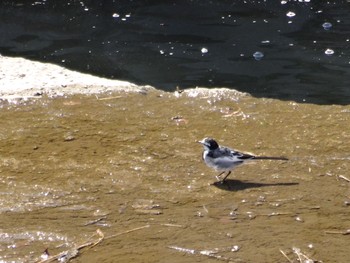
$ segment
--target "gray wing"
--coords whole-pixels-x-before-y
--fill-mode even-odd
[[[242,153],[234,150],[227,147],[220,147],[218,151],[215,154],[214,158],[218,157],[219,156],[225,156],[232,159],[233,160],[242,161],[250,159],[254,159],[255,157],[255,156],[248,154]]]
[[[249,154],[243,153],[237,151],[231,150],[231,154],[240,160],[244,161],[245,160],[253,159],[256,157],[254,156]]]
[[[255,157],[255,156],[248,154],[239,152],[231,149],[227,147],[221,147],[216,150],[211,152],[210,153],[211,157],[214,158],[223,157],[232,158],[232,160],[243,161],[247,159],[254,159]]]
[[[221,147],[215,151],[211,153],[212,162],[213,162],[215,166],[221,167],[222,170],[229,169],[231,169],[238,165],[243,163],[245,160],[254,159],[254,156],[247,154],[242,153],[228,148],[226,147]]]

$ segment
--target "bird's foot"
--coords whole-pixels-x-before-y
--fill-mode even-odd
[[[224,179],[219,181],[221,182],[220,183],[223,185],[227,183],[228,182]]]

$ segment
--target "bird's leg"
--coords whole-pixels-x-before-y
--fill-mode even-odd
[[[226,178],[231,174],[231,172],[230,170],[222,180],[222,182],[225,182]]]
[[[217,174],[216,178],[218,181],[222,181],[220,177],[224,172],[225,174],[225,171],[221,172],[218,176]]]

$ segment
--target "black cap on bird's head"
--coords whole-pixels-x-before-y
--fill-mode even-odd
[[[218,144],[214,139],[210,138],[204,138],[203,140],[199,141],[198,142],[202,144],[204,147],[205,148],[209,150],[214,150],[220,147],[219,146]]]

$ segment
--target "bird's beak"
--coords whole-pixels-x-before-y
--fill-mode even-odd
[[[197,143],[203,144],[203,141],[197,141]]]

